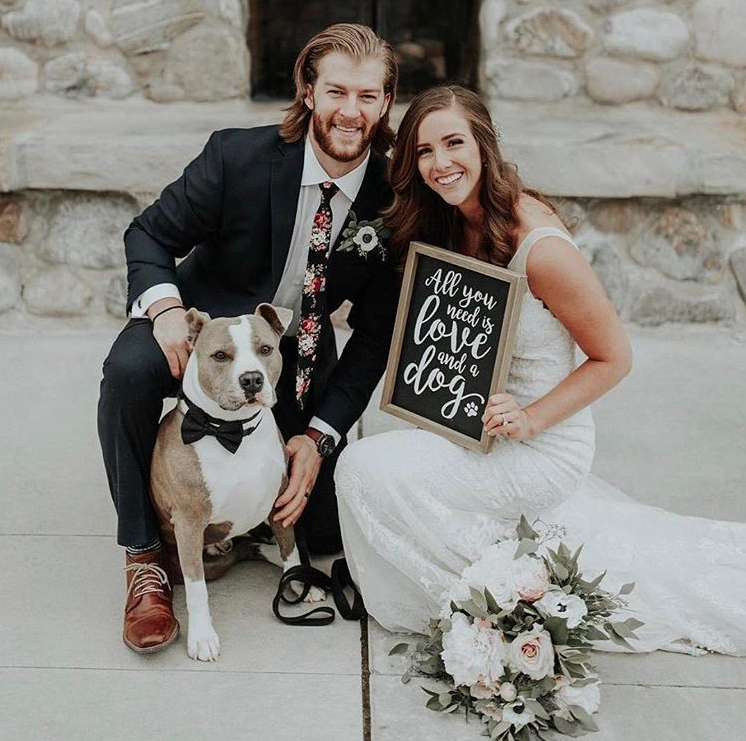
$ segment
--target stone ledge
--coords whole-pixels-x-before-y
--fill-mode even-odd
[[[548,104],[499,102],[493,106],[493,116],[504,126],[507,158],[518,162],[526,183],[556,197],[673,197],[692,194],[746,195],[746,118],[729,111],[682,114],[638,104],[608,108],[575,101]],[[258,125],[280,121],[282,104],[233,100],[214,103],[181,103],[159,104],[136,97],[117,102],[95,99],[76,101],[41,96],[20,102],[5,104],[0,112],[0,193],[28,189],[57,189],[156,193],[179,174],[187,162],[200,150],[212,129]],[[397,106],[394,118],[400,117],[405,107]]]

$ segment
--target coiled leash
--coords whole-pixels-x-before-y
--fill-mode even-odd
[[[326,605],[319,606],[303,614],[294,616],[281,615],[280,604],[296,605],[304,600],[313,586],[331,593],[338,611],[344,620],[359,620],[367,616],[362,597],[353,582],[345,558],[340,558],[333,562],[330,576],[311,566],[306,539],[302,526],[295,524],[296,544],[298,548],[301,564],[288,569],[281,578],[272,605],[273,612],[278,619],[287,625],[314,626],[324,626],[333,622],[336,616],[334,609]],[[302,592],[298,596],[291,587],[294,582],[302,585]],[[344,589],[352,589],[352,604],[348,599]],[[288,591],[292,593],[291,597],[286,596]]]

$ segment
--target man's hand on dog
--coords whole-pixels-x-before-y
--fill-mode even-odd
[[[321,466],[322,460],[313,441],[305,435],[298,435],[289,439],[285,447],[290,458],[290,476],[289,483],[286,489],[276,501],[275,507],[278,511],[274,515],[274,521],[281,521],[282,527],[287,527],[296,523],[304,510],[307,502],[306,494],[310,494],[315,484]]]
[[[171,375],[178,379],[182,379],[191,350],[188,340],[188,328],[184,318],[186,311],[183,307],[170,310],[157,316],[161,312],[171,306],[180,306],[177,300],[166,298],[158,301],[149,307],[147,313],[153,324],[153,336],[167,359]],[[154,321],[152,317],[157,317]]]

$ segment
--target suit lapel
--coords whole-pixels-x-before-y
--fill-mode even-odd
[[[386,189],[381,187],[384,181],[384,172],[386,164],[386,159],[372,152],[366,169],[366,173],[355,201],[351,206],[342,228],[334,244],[330,257],[334,256],[343,237],[343,233],[351,220],[351,212],[354,212],[358,220],[369,221],[378,218],[380,209],[383,205],[381,201]]]
[[[279,153],[272,162],[270,192],[271,216],[271,235],[273,296],[279,285],[287,257],[292,236],[300,189],[303,166],[303,141],[293,143],[283,143],[278,147]]]

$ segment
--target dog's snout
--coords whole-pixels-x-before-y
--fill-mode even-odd
[[[245,392],[258,393],[263,387],[264,381],[264,377],[262,373],[258,371],[249,371],[241,374],[238,379],[239,383]]]

